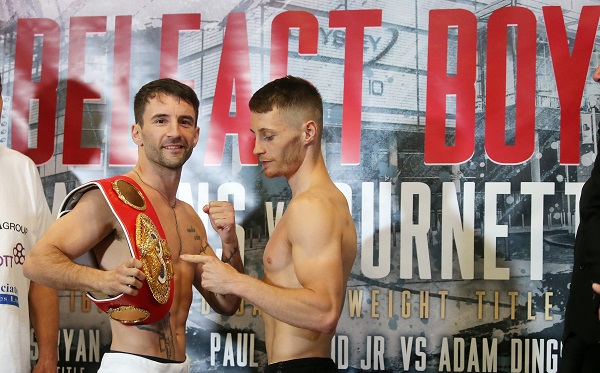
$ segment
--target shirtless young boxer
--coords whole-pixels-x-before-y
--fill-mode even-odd
[[[269,364],[265,372],[290,372],[299,371],[338,372],[331,358],[331,342],[343,307],[347,283],[356,254],[357,237],[355,227],[345,198],[329,177],[321,150],[321,141],[323,130],[323,113],[321,96],[312,84],[300,78],[289,76],[269,83],[254,94],[249,104],[252,115],[252,131],[256,136],[254,152],[259,158],[265,176],[271,178],[281,176],[286,178],[292,190],[292,199],[266,246],[263,258],[264,274],[262,281],[237,272],[208,256],[185,256],[180,259],[205,264],[202,279],[203,287],[217,293],[240,296],[261,309],[265,323],[266,348]]]
[[[134,106],[136,124],[132,125],[132,139],[138,147],[138,161],[133,170],[124,175],[134,181],[142,190],[155,210],[165,235],[172,262],[162,269],[173,274],[174,288],[171,307],[163,318],[151,324],[124,324],[111,318],[112,341],[111,351],[103,356],[100,372],[188,372],[190,364],[186,354],[185,326],[192,299],[193,284],[216,312],[231,316],[239,306],[241,299],[234,295],[218,295],[203,288],[201,280],[202,266],[178,260],[181,254],[202,254],[220,261],[207,242],[205,227],[193,208],[176,197],[183,164],[188,160],[200,137],[197,122],[199,102],[194,90],[172,79],[160,79],[147,84],[135,95]],[[142,286],[149,286],[149,275],[142,272],[142,262],[131,255],[126,238],[126,233],[99,189],[95,187],[85,193],[70,211],[55,222],[38,242],[27,257],[24,270],[28,277],[42,284],[61,289],[87,291],[92,293],[136,295],[144,291]],[[209,216],[211,224],[222,240],[224,265],[237,272],[244,272],[238,248],[233,207],[227,202],[212,202],[203,209]],[[95,254],[100,269],[77,264],[73,260],[91,251]]]

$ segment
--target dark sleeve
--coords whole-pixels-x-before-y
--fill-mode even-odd
[[[585,269],[586,275],[590,282],[589,285],[591,288],[592,283],[600,283],[600,151],[597,157],[590,177],[586,182],[582,190],[580,201],[580,225],[577,232],[576,247],[576,256],[575,265],[579,266],[583,265]],[[593,298],[593,312],[597,313],[600,306],[600,294],[591,291]],[[582,255],[584,257],[577,258],[578,255]]]

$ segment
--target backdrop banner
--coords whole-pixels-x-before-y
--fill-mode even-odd
[[[200,142],[184,169],[177,197],[193,206],[208,227],[210,243],[218,249],[219,240],[201,209],[209,200],[230,200],[234,205],[246,273],[261,278],[263,249],[292,196],[285,179],[265,179],[254,155],[248,102],[253,92],[272,79],[290,74],[309,79],[320,91],[324,100],[324,152],[329,173],[349,202],[358,232],[358,253],[345,296],[345,304],[332,346],[332,357],[341,371],[436,372],[556,372],[572,268],[574,235],[579,222],[579,198],[583,183],[589,176],[596,156],[600,87],[590,77],[597,65],[599,2],[590,0],[380,0],[222,0],[216,1],[10,0],[0,2],[0,65],[5,106],[0,118],[0,143],[29,155],[39,167],[48,201],[55,214],[65,194],[84,182],[128,172],[138,155],[131,139],[134,94],[144,83],[162,77],[173,77],[193,87],[200,99]],[[262,371],[267,362],[261,311],[246,301],[232,318],[216,314],[195,290],[187,325],[187,349],[193,372]],[[94,373],[111,340],[108,318],[80,292],[60,291],[59,373]],[[32,344],[32,359],[37,359],[37,345]]]

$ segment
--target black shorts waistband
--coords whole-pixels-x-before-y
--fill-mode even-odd
[[[110,350],[107,352],[112,353],[116,353],[127,354],[136,356],[140,357],[156,362],[164,364],[180,364],[184,362],[185,361],[177,361],[159,357],[146,355],[120,351],[114,350]]]
[[[308,371],[309,369],[315,372],[331,373],[338,372],[336,364],[329,358],[299,358],[301,359],[296,359],[278,362],[267,365],[265,369],[265,373],[303,373]]]

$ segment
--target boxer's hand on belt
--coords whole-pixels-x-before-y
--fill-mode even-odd
[[[122,293],[134,296],[138,294],[138,289],[142,287],[142,282],[146,277],[142,270],[142,261],[132,258],[124,262],[114,269],[109,271],[105,271],[104,274],[102,287],[103,287],[102,291],[107,294],[114,295]]]
[[[232,204],[226,201],[211,201],[209,204],[204,206],[203,210],[209,217],[211,225],[213,228],[219,235],[224,244],[233,244],[237,242],[237,239],[235,225],[235,212]]]

